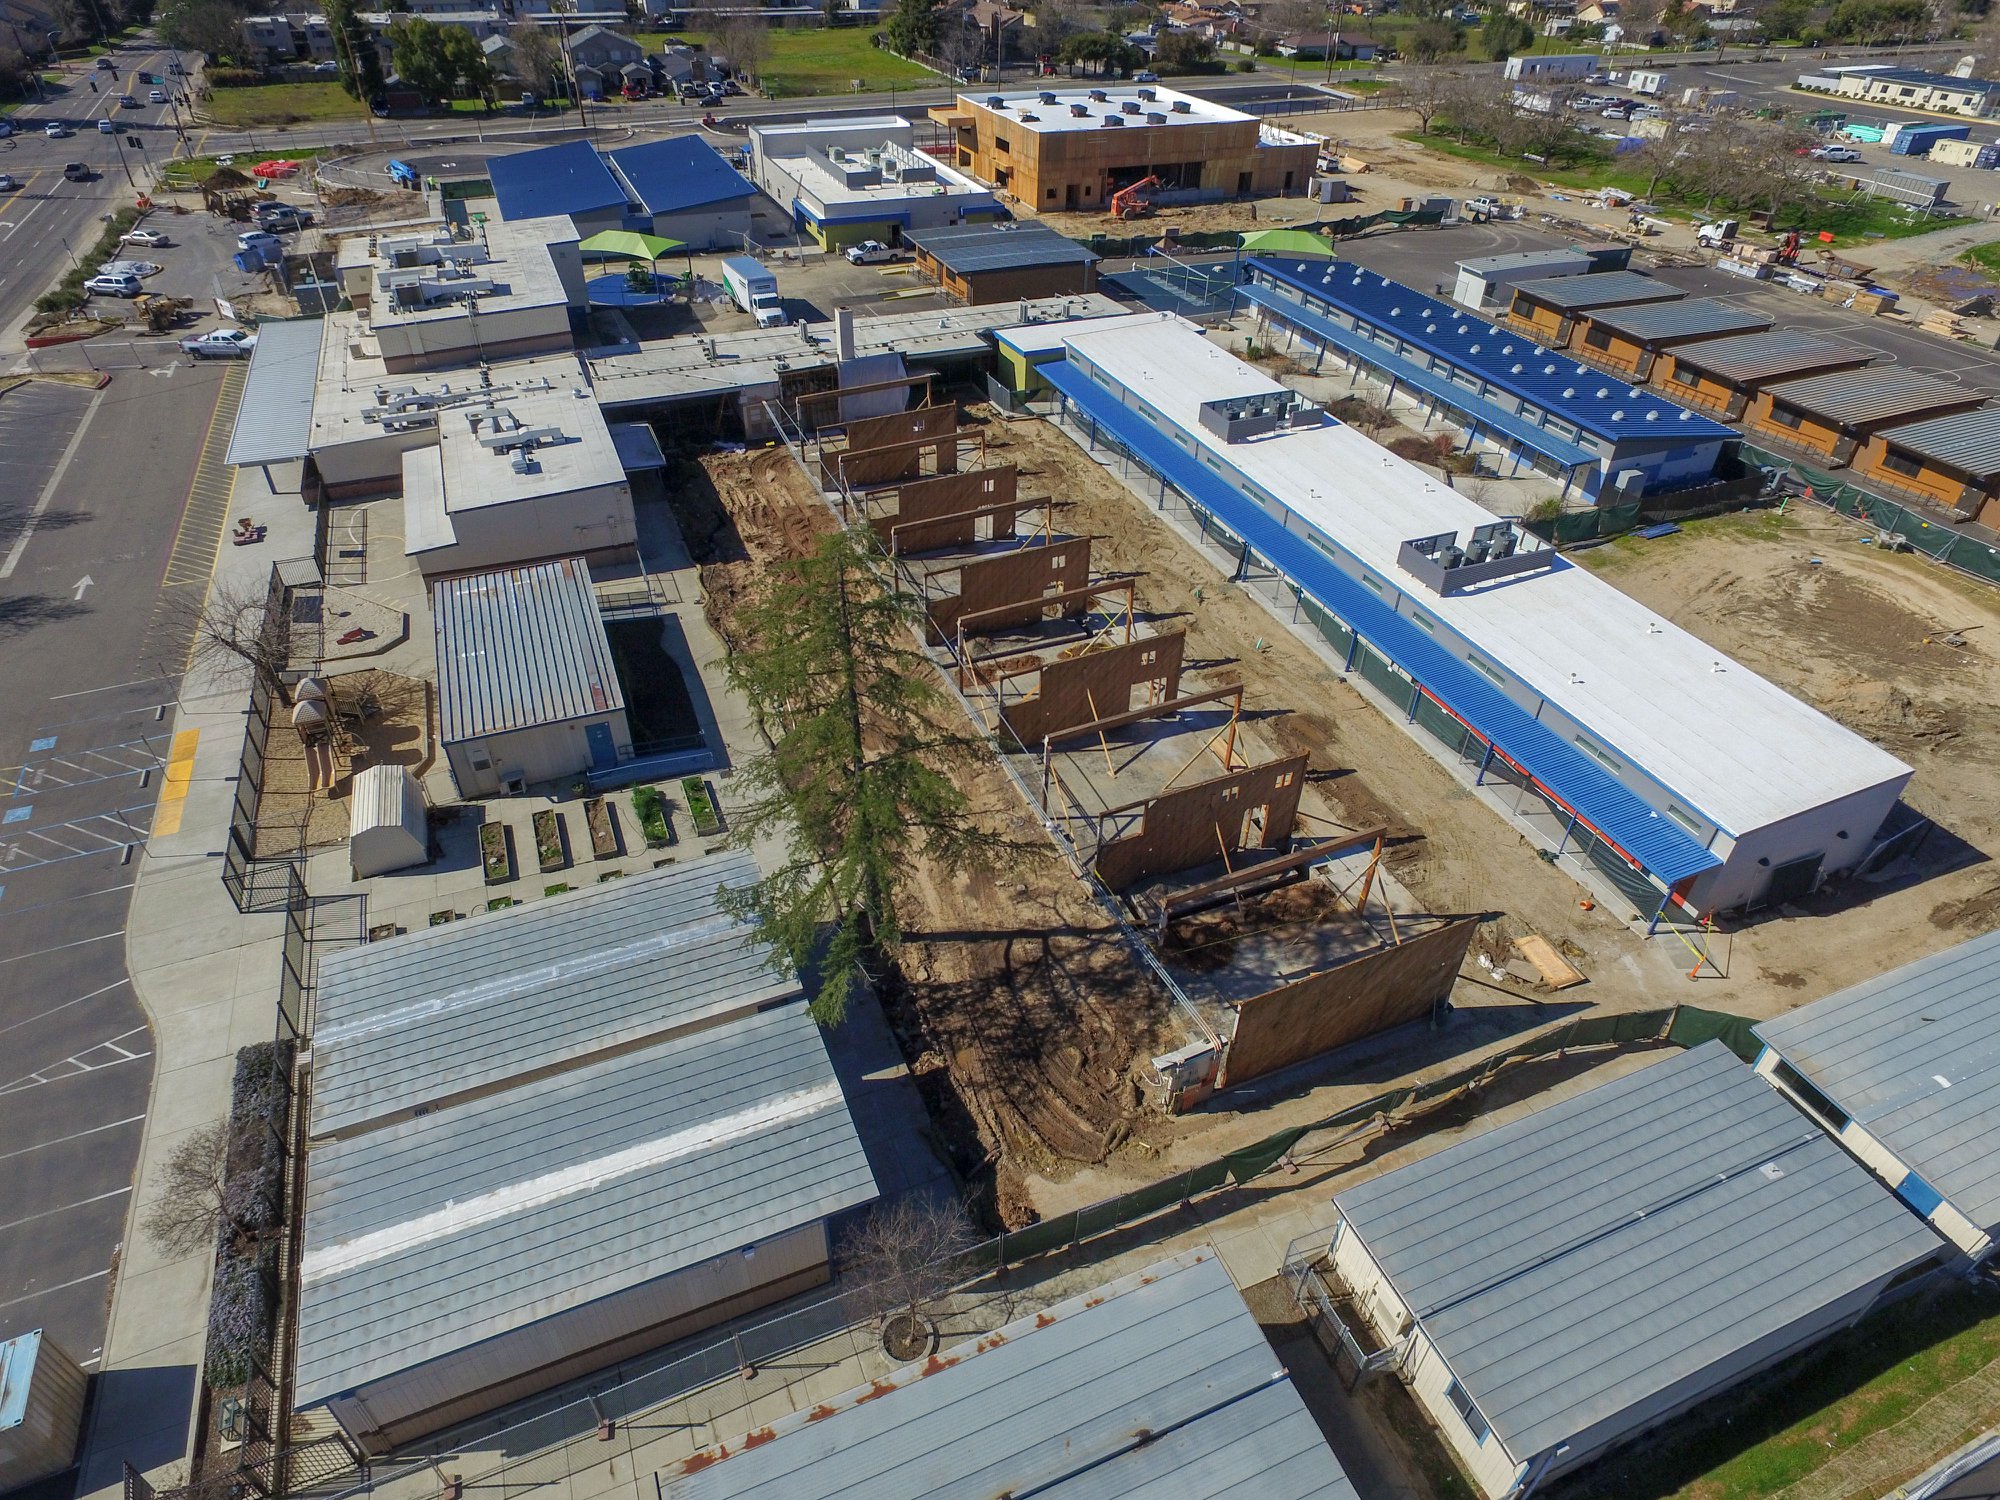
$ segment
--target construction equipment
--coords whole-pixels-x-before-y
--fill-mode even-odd
[[[1148,175],[1114,194],[1110,201],[1109,209],[1112,217],[1121,221],[1153,214],[1157,210],[1151,200],[1145,196],[1147,189],[1161,185],[1157,175]]]
[[[1731,218],[1702,224],[1698,227],[1697,234],[1698,243],[1703,247],[1720,248],[1737,236],[1739,229],[1738,220]]]
[[[138,319],[152,332],[158,333],[170,331],[177,323],[181,315],[192,309],[192,299],[153,294],[143,294],[134,301],[134,311]]]

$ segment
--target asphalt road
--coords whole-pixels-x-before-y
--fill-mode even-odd
[[[124,932],[132,882],[131,849],[148,830],[162,775],[173,687],[161,670],[177,671],[186,654],[185,634],[156,620],[154,607],[225,371],[199,364],[162,375],[123,375],[102,392],[37,382],[0,396],[0,737],[0,1338],[41,1327],[89,1367],[101,1353],[111,1281],[127,1228],[132,1178],[151,1087],[153,1040],[126,971]],[[204,515],[184,546],[215,548],[219,521]]]
[[[0,196],[0,352],[20,349],[20,325],[32,313],[34,301],[96,241],[103,215],[133,202],[148,159],[170,157],[176,141],[169,107],[143,104],[149,89],[135,80],[136,71],[164,74],[171,53],[130,45],[113,53],[118,73],[73,67],[45,101],[25,105],[8,117],[15,134],[0,142],[0,170],[22,182],[18,189]],[[85,183],[67,182],[61,169],[69,162],[85,162],[98,174]],[[50,121],[61,121],[76,132],[66,139],[49,139],[44,132]],[[121,108],[116,101],[121,88],[134,88],[141,108]],[[109,117],[123,128],[118,135],[100,134],[95,121]]]

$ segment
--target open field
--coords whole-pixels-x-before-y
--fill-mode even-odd
[[[296,83],[213,89],[198,107],[202,124],[219,128],[242,128],[365,119],[365,106],[347,95],[338,83]]]
[[[854,80],[862,80],[862,91],[886,91],[893,87],[933,85],[942,89],[944,82],[935,72],[871,45],[874,27],[770,29],[764,60],[756,71],[763,89],[771,98],[855,93]],[[673,40],[701,47],[714,46],[713,37],[697,30],[670,33],[642,32],[633,35],[650,54]]]

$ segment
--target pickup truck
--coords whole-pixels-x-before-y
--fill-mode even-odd
[[[895,259],[895,252],[887,245],[877,240],[869,239],[846,248],[845,257],[849,263],[857,265],[889,262]]]

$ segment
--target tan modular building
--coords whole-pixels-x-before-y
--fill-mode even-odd
[[[1151,86],[1108,86],[959,97],[953,105],[932,110],[932,119],[956,130],[956,165],[1038,211],[1103,212],[1118,191],[1151,178],[1150,196],[1172,202],[1304,192],[1314,171],[1319,147],[1310,138],[1265,124],[1255,116],[1201,98]]]
[[[1514,284],[1505,320],[1507,325],[1552,349],[1568,348],[1582,314],[1602,309],[1685,299],[1686,293],[1634,271],[1614,271],[1589,275],[1551,277]]]
[[[1887,428],[1871,436],[1851,463],[1854,473],[1866,483],[1916,497],[1947,510],[1962,520],[1973,520],[1990,527],[2000,526],[2000,408],[1988,408]]]
[[[1676,347],[1725,336],[1760,332],[1772,326],[1770,317],[1717,300],[1699,299],[1597,309],[1580,315],[1571,348],[1580,358],[1643,381],[1662,354]]]
[[[1757,393],[1767,385],[1864,367],[1871,357],[1864,351],[1790,331],[1772,331],[1711,340],[1666,350],[1651,366],[1650,382],[1682,405],[1714,411],[1728,420],[1741,416]]]
[[[1968,411],[1983,404],[1984,393],[1891,367],[1873,368],[1777,384],[1762,390],[1750,405],[1743,421],[1746,435],[1808,452],[1830,465],[1848,464],[1862,444],[1875,430],[1918,419]]]
[[[1085,246],[1034,220],[1003,225],[963,226],[917,232],[910,236],[919,274],[935,282],[948,296],[968,305],[1089,293],[1095,290],[1098,257]]]

